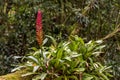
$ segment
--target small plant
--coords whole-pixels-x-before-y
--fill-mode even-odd
[[[24,76],[33,75],[34,73],[34,76],[32,80],[109,80],[109,77],[111,77],[111,74],[109,73],[110,69],[110,67],[105,66],[99,62],[98,62],[97,58],[101,52],[102,54],[102,48],[106,47],[104,46],[106,45],[99,45],[103,42],[101,40],[97,41],[91,41],[87,43],[84,43],[83,39],[77,36],[72,36],[70,40],[65,42],[61,42],[57,44],[53,38],[51,37],[54,42],[55,43],[48,47],[43,46],[41,49],[32,48],[36,51],[31,53],[26,57],[28,60],[24,65],[20,66],[20,68],[22,67],[29,68],[33,71],[26,73],[28,74],[21,75]],[[18,67],[17,69],[19,69]]]

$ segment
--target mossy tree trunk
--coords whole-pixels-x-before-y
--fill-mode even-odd
[[[22,77],[22,74],[24,74],[28,72],[27,70],[20,70],[22,71],[17,71],[13,73],[10,73],[6,75],[0,76],[0,80],[31,80],[32,76],[30,76]]]

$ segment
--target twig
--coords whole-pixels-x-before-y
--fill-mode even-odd
[[[101,40],[105,40],[112,37],[117,33],[120,31],[120,24],[118,24],[116,29],[111,33],[102,38]]]

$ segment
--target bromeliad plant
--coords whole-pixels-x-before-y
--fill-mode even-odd
[[[25,74],[21,76],[35,75],[34,76],[32,80],[109,80],[108,76],[111,76],[108,71],[110,67],[103,66],[100,62],[97,62],[97,57],[101,52],[102,54],[101,49],[105,47],[104,45],[100,45],[98,44],[102,42],[100,41],[91,41],[87,43],[83,43],[85,42],[81,38],[77,36],[71,37],[69,41],[57,43],[54,38],[50,37],[52,36],[46,36],[49,37],[53,42],[54,43],[50,45],[52,46],[47,47],[43,46],[46,42],[47,38],[43,41],[42,21],[42,14],[40,10],[39,10],[37,14],[36,25],[36,36],[38,44],[40,45],[40,49],[32,48],[36,51],[31,53],[26,57],[28,60],[26,63],[13,70],[19,69],[24,67],[31,70],[29,71],[32,71]]]
[[[83,39],[77,36],[72,36],[70,40],[69,41],[61,42],[57,44],[53,38],[49,36],[54,42],[51,46],[47,47],[44,46],[40,49],[33,48],[35,51],[31,53],[26,57],[29,60],[23,65],[19,67],[25,67],[30,69],[33,71],[26,73],[28,74],[21,75],[24,76],[33,75],[34,73],[34,76],[32,80],[109,80],[109,77],[111,77],[111,74],[109,73],[110,69],[110,67],[105,66],[99,62],[98,61],[98,57],[100,53],[103,53],[102,50],[105,46],[100,44],[103,42],[101,40],[97,41],[91,41],[87,43],[84,43]]]

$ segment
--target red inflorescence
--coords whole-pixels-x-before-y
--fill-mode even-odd
[[[42,45],[43,40],[43,36],[42,25],[42,12],[39,10],[38,10],[36,22],[36,35],[37,41],[39,45]]]

